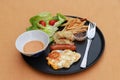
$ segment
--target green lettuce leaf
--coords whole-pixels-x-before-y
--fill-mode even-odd
[[[41,30],[45,32],[49,35],[50,39],[50,41],[53,41],[53,37],[54,33],[58,30],[58,26],[60,26],[65,20],[66,22],[66,17],[63,15],[59,13],[56,14],[56,16],[52,16],[51,13],[47,12],[43,12],[39,14],[30,18],[30,20],[29,20],[31,24],[31,26],[26,29],[26,31],[33,30]],[[54,25],[54,26],[49,25],[49,21],[52,20],[57,20],[57,21]],[[43,26],[40,24],[39,23],[40,20],[44,20],[46,22],[46,26]]]
[[[50,25],[47,26],[43,29],[42,30],[47,33],[50,37],[54,35],[53,34],[59,29],[57,27],[49,26]]]

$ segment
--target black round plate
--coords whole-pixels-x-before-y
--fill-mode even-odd
[[[29,65],[38,70],[46,73],[55,74],[70,74],[74,73],[79,72],[86,69],[96,62],[100,57],[103,52],[105,46],[105,42],[104,37],[102,33],[98,27],[96,29],[96,33],[95,37],[92,42],[90,47],[88,56],[87,67],[83,69],[84,68],[80,68],[80,65],[83,58],[87,42],[87,40],[83,41],[84,42],[79,42],[75,41],[75,45],[77,46],[77,50],[75,50],[81,54],[81,59],[72,65],[71,66],[69,69],[63,69],[55,70],[50,67],[51,66],[48,66],[47,62],[46,57],[50,51],[49,46],[48,47],[43,54],[42,54],[38,57],[29,57],[22,55],[24,59]],[[89,25],[87,24],[91,21],[86,21],[88,22],[84,25]],[[76,18],[75,16],[67,16],[70,17]],[[79,18],[78,16],[77,18]]]

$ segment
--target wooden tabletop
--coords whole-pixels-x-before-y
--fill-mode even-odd
[[[0,0],[0,55],[1,53],[0,60],[0,80],[120,80],[120,0],[50,0],[52,1],[46,0]],[[18,51],[16,50],[15,45],[15,41],[18,36],[25,31],[28,26],[30,26],[29,19],[32,16],[44,11],[48,11],[52,13],[53,14],[57,14],[55,13],[59,12],[66,15],[71,15],[78,16],[89,19],[91,21],[96,22],[99,28],[102,32],[104,34],[105,40],[105,49],[102,55],[97,63],[88,69],[82,72],[77,73],[69,75],[54,75],[43,73],[32,68],[25,62]]]

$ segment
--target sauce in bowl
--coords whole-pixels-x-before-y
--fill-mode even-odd
[[[30,41],[25,44],[23,48],[23,51],[27,53],[31,53],[36,52],[43,49],[44,47],[44,46],[43,42],[39,41],[35,40],[37,41]]]

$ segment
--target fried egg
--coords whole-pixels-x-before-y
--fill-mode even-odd
[[[51,53],[50,52],[46,58],[48,61],[48,65],[50,65],[53,69],[58,70],[56,69],[66,68],[70,68],[71,65],[79,60],[81,56],[80,53],[74,52],[76,51],[66,50],[53,50]]]

